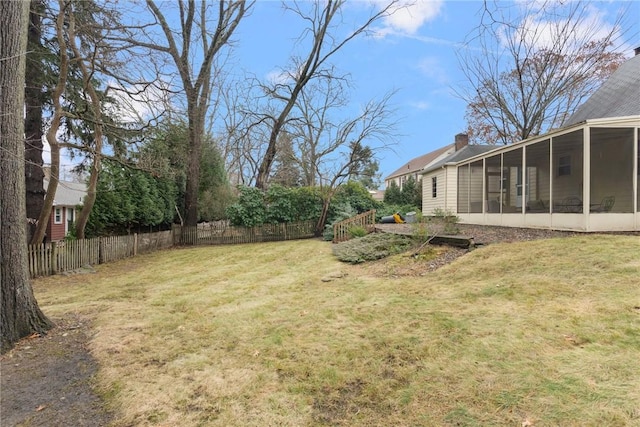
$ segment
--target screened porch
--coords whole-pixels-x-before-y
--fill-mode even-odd
[[[464,223],[550,228],[589,231],[640,230],[640,170],[638,166],[640,157],[640,115],[626,118],[593,120],[550,134],[496,149],[457,166],[457,214]]]

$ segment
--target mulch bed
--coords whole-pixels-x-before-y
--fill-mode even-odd
[[[465,224],[454,224],[453,228],[457,229],[457,232],[445,232],[443,225],[437,222],[430,222],[426,224],[427,234],[450,235],[456,234],[473,238],[476,245],[483,245],[500,242],[528,241],[533,240],[557,237],[565,237],[575,235],[580,233],[575,232],[544,229],[535,229],[508,227]],[[376,224],[376,229],[383,232],[413,235],[416,231],[417,224]]]

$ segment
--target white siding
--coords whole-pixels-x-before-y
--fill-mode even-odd
[[[424,215],[432,215],[435,208],[445,209],[445,193],[446,189],[445,182],[446,181],[445,174],[443,169],[439,169],[430,173],[423,175],[422,180],[423,184],[422,189],[423,198],[422,211]],[[437,198],[432,197],[432,178],[437,178]]]
[[[457,211],[457,170],[457,166],[446,166],[446,194],[445,205],[444,209],[450,211],[455,215]]]

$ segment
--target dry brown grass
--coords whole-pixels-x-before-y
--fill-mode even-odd
[[[440,270],[421,276],[396,278],[372,274],[367,265],[349,266],[332,258],[330,244],[314,240],[279,243],[172,250],[99,267],[97,274],[41,279],[34,285],[43,310],[53,316],[74,312],[93,318],[95,330],[90,349],[100,363],[99,388],[118,415],[117,425],[307,426],[312,425],[379,426],[441,425],[464,426],[549,426],[630,426],[640,424],[640,261],[640,240],[635,236],[582,236],[570,238],[492,245],[472,252]]]

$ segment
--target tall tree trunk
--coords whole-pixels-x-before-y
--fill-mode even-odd
[[[82,75],[84,91],[89,95],[89,106],[93,113],[94,123],[92,123],[94,144],[92,152],[92,160],[90,170],[90,174],[87,186],[87,195],[84,199],[82,208],[76,219],[76,237],[79,239],[85,239],[85,229],[89,219],[90,214],[96,199],[96,194],[97,184],[101,167],[102,154],[104,131],[101,100],[92,81],[94,71],[94,65],[90,60],[88,65],[81,53],[77,45],[75,28],[75,12],[71,6],[68,11],[67,22],[68,43],[73,53],[75,58],[79,59],[77,63],[81,71]],[[63,1],[59,0],[61,11],[63,8]]]
[[[98,152],[94,158],[91,165],[91,170],[87,187],[87,194],[84,199],[82,208],[78,214],[76,220],[75,228],[76,232],[76,237],[79,239],[85,239],[85,229],[89,219],[89,217],[95,203],[97,192],[97,185],[101,168],[101,156]]]
[[[3,64],[0,68],[0,151],[0,221],[0,352],[3,353],[9,350],[17,340],[34,332],[44,333],[53,325],[40,310],[35,299],[29,279],[27,255],[25,219],[26,221],[24,170],[24,99],[25,61],[29,12],[29,2],[3,1],[0,4],[0,60]]]
[[[315,237],[319,237],[323,235],[325,226],[327,220],[330,203],[330,200],[323,200],[323,204],[320,216],[316,224],[315,231]]]
[[[267,189],[269,178],[271,173],[271,169],[276,157],[277,149],[277,143],[278,137],[281,131],[286,118],[290,112],[294,104],[293,101],[290,101],[291,107],[287,106],[285,109],[276,120],[271,130],[270,135],[269,142],[262,161],[259,167],[256,179],[256,187],[263,190]],[[295,100],[293,97],[290,99]]]
[[[59,129],[64,112],[61,103],[61,98],[66,86],[69,62],[63,29],[64,25],[64,14],[62,8],[56,19],[56,33],[60,47],[60,67],[58,81],[52,94],[53,114],[49,128],[46,133],[46,137],[51,149],[51,164],[49,181],[42,208],[39,215],[36,228],[31,238],[31,244],[37,244],[43,241],[49,219],[51,215],[53,205],[59,179],[60,149],[60,145],[57,139],[57,133]]]
[[[43,103],[42,90],[42,80],[43,69],[41,61],[42,57],[41,30],[41,16],[44,10],[43,0],[31,0],[30,11],[30,22],[28,34],[28,42],[26,76],[25,93],[25,173],[26,195],[26,215],[29,220],[28,239],[32,238],[36,228],[36,222],[43,208],[45,192],[43,183],[44,179],[42,151],[43,153],[43,131],[42,108]]]
[[[202,142],[204,131],[204,119],[200,117],[202,115],[200,111],[189,111],[189,135],[190,143],[188,152],[189,154],[187,161],[187,177],[185,197],[185,225],[190,226],[196,226],[199,218],[198,213],[198,200],[200,176],[200,163],[202,152]]]

